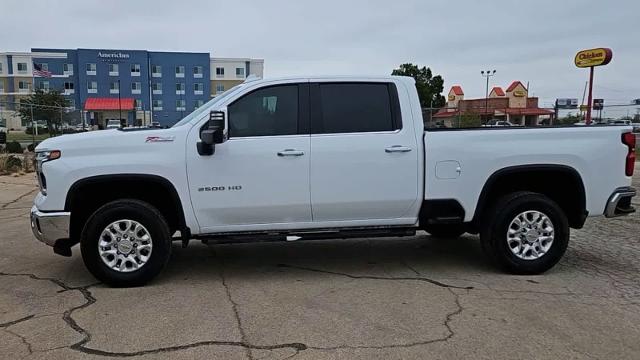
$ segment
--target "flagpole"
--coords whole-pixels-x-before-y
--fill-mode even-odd
[[[34,67],[33,69],[34,63],[32,58],[32,81],[31,96],[32,98],[30,102],[31,104],[31,108],[32,128],[32,134],[33,144],[35,147],[35,136],[37,136],[37,126],[35,126],[35,122],[33,110],[33,98],[35,91],[35,80]]]

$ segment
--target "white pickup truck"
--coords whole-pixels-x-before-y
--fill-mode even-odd
[[[635,158],[635,140],[630,127],[600,127],[439,129],[425,132],[418,96],[412,78],[388,76],[380,77],[303,77],[245,82],[216,97],[169,129],[117,129],[62,136],[45,140],[37,148],[37,176],[40,188],[31,211],[31,227],[37,239],[53,247],[56,253],[71,256],[71,247],[79,243],[85,265],[96,278],[114,286],[140,286],[157,275],[169,260],[174,239],[228,242],[413,235],[423,229],[436,237],[456,237],[465,232],[479,234],[482,246],[490,259],[511,273],[538,274],[556,265],[568,246],[570,228],[582,228],[587,216],[617,216],[633,213],[631,198],[637,193],[630,187]]]

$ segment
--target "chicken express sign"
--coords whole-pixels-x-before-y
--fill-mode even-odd
[[[574,60],[575,65],[580,68],[589,68],[589,83],[588,104],[586,107],[585,125],[590,125],[591,121],[592,100],[593,92],[594,68],[597,66],[607,65],[612,59],[612,51],[608,48],[595,48],[593,49],[583,50],[578,52],[575,57]]]
[[[589,67],[606,65],[611,61],[612,57],[612,53],[611,49],[607,48],[594,48],[596,49],[591,49],[579,51],[576,55],[574,61],[576,66],[581,68],[585,68]]]

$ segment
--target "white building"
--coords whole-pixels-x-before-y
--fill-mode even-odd
[[[254,75],[262,79],[264,70],[264,59],[238,58],[211,58],[210,65],[211,97],[213,97],[229,89],[234,86],[243,82],[249,75]]]

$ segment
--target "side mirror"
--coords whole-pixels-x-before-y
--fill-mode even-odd
[[[197,143],[197,149],[199,154],[208,156],[215,154],[215,144],[223,143],[226,140],[224,136],[225,122],[225,112],[221,111],[211,111],[209,120],[205,129],[201,131],[200,136],[201,141]]]

